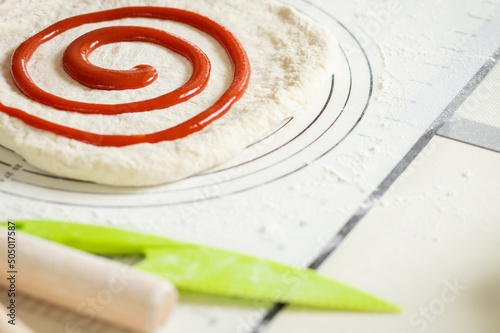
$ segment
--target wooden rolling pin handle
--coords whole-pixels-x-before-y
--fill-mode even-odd
[[[142,273],[127,265],[22,233],[17,232],[16,249],[17,291],[21,294],[29,295],[75,311],[82,317],[82,321],[88,325],[95,317],[129,329],[144,332],[152,332],[164,325],[177,299],[177,291],[172,284],[153,275]],[[7,262],[6,229],[0,227],[0,261],[2,269],[0,283],[0,287],[8,287],[7,272],[4,268]]]

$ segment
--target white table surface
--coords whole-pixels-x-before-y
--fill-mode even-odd
[[[392,300],[404,308],[403,315],[371,315],[311,312],[288,309],[276,318],[265,333],[326,332],[365,333],[372,332],[401,333],[426,332],[453,332],[460,333],[473,332],[494,333],[500,331],[500,222],[500,213],[497,206],[500,195],[500,153],[494,152],[440,137],[436,137],[410,168],[411,172],[401,177],[320,269],[322,273],[350,283]]]
[[[445,119],[455,112],[455,124],[465,124],[495,136],[499,132],[497,68],[489,73],[499,59],[494,53],[500,46],[500,1],[383,1],[359,0],[351,2],[287,0],[288,3],[325,24],[337,34],[346,53],[346,63],[337,78],[340,83],[335,90],[332,105],[325,114],[333,118],[347,91],[348,63],[353,64],[353,94],[339,120],[326,135],[296,156],[269,171],[246,177],[251,172],[299,149],[299,145],[317,134],[314,130],[280,152],[226,174],[228,182],[209,175],[159,188],[114,190],[96,186],[77,188],[63,180],[49,182],[22,172],[32,170],[28,164],[0,183],[0,219],[49,218],[130,228],[260,256],[303,267],[307,266],[337,239],[337,247],[319,268],[321,273],[395,302],[405,308],[401,315],[368,315],[283,309],[266,326],[261,322],[270,310],[245,302],[182,294],[180,302],[163,332],[241,333],[246,332],[375,332],[405,333],[422,332],[499,332],[500,286],[500,213],[497,207],[500,195],[500,153],[455,140],[467,141],[482,145],[495,144],[472,131],[467,135],[458,135],[448,122],[441,135],[454,137],[433,136]],[[61,324],[72,315],[36,300],[26,299],[21,302],[21,316],[40,333],[60,332]],[[241,155],[233,164],[262,155],[300,130],[300,118],[272,139]],[[22,159],[7,151],[0,151],[0,159],[10,165],[0,165],[1,176]],[[81,332],[124,332],[101,323],[97,323]],[[160,192],[178,189],[180,199],[201,198],[199,202],[174,204],[177,197]],[[345,238],[342,229],[350,220],[356,226]],[[370,91],[369,105],[360,122],[356,124]],[[387,20],[379,21],[385,10],[391,14]],[[93,190],[109,193],[105,195],[84,193]],[[299,171],[284,177],[287,172],[300,167]],[[373,83],[369,79],[368,63],[371,67]],[[461,287],[450,292],[449,284]],[[198,190],[186,190],[194,184]]]

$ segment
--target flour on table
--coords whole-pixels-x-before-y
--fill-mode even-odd
[[[330,80],[339,58],[338,46],[333,36],[324,28],[291,8],[270,0],[162,0],[108,0],[104,1],[46,0],[35,3],[15,0],[7,0],[0,5],[0,37],[1,51],[0,102],[9,107],[13,107],[58,124],[94,133],[127,135],[153,133],[172,127],[191,118],[213,104],[227,88],[233,77],[232,65],[223,48],[212,37],[187,25],[165,20],[132,18],[85,25],[70,30],[39,47],[29,63],[28,70],[35,83],[49,93],[74,101],[110,104],[136,102],[160,96],[183,85],[191,75],[191,64],[181,56],[156,45],[136,42],[123,42],[99,47],[89,59],[97,66],[114,69],[129,69],[139,64],[153,65],[158,71],[160,76],[152,85],[136,90],[114,91],[92,90],[77,83],[63,70],[61,58],[66,47],[84,33],[106,26],[127,25],[151,27],[167,31],[188,40],[202,49],[208,56],[212,65],[212,75],[205,91],[186,102],[166,109],[110,116],[81,114],[57,110],[30,100],[17,89],[9,75],[10,58],[14,50],[29,37],[56,22],[75,15],[128,6],[159,6],[180,8],[199,13],[223,25],[237,37],[245,49],[251,62],[252,72],[249,86],[245,94],[228,113],[202,130],[181,139],[153,144],[140,144],[123,147],[98,147],[33,128],[18,120],[0,112],[0,144],[17,152],[34,166],[61,176],[120,186],[143,186],[175,181],[211,168],[227,161],[287,118],[291,117],[315,99],[320,88]]]

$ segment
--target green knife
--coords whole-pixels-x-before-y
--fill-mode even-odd
[[[137,269],[157,275],[170,281],[180,290],[265,302],[287,303],[303,307],[319,309],[363,312],[396,313],[401,311],[399,307],[358,290],[322,276],[310,269],[299,269],[286,265],[225,250],[173,240],[153,235],[101,226],[41,220],[16,221],[16,229],[23,232],[88,252],[103,255],[141,255],[146,258],[134,266]]]

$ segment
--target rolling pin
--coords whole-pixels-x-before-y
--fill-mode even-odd
[[[22,233],[16,231],[16,261],[15,265],[16,277],[16,289],[19,294],[28,295],[69,309],[79,314],[79,319],[65,323],[72,332],[90,323],[95,319],[100,319],[128,329],[143,332],[152,332],[164,325],[177,299],[177,291],[171,283],[153,275],[140,272],[127,265]],[[8,269],[7,228],[0,228],[0,260],[2,271],[0,275],[0,287],[9,289],[10,285]]]

